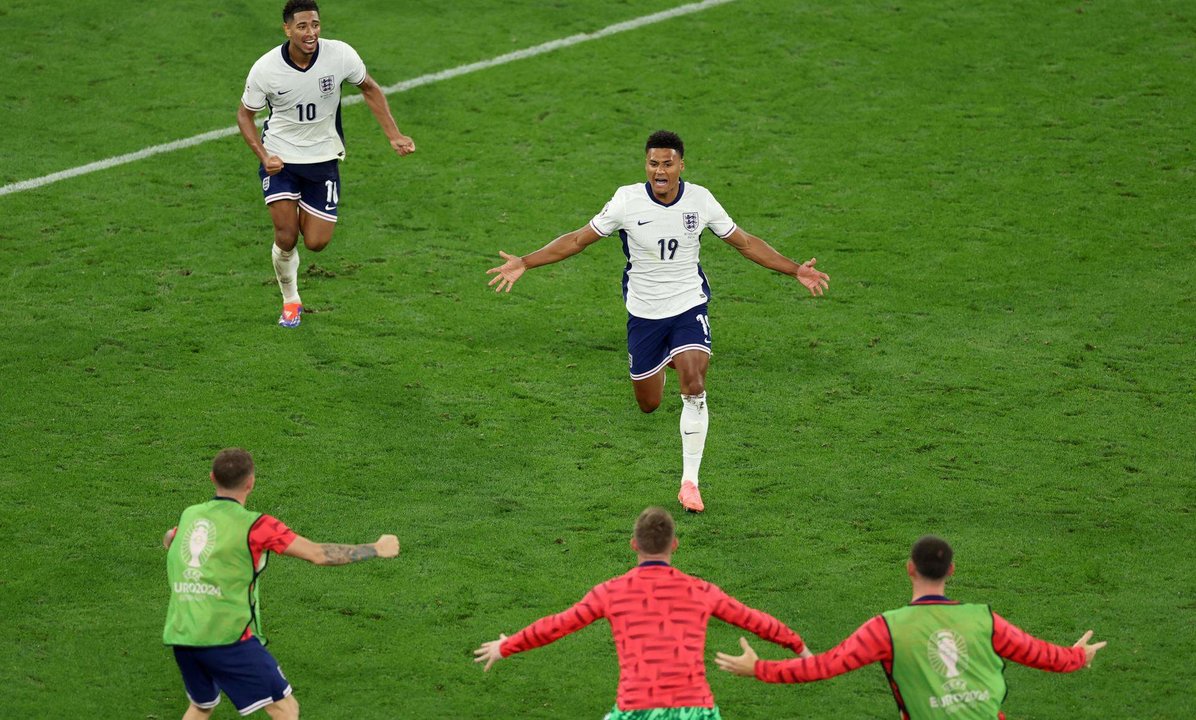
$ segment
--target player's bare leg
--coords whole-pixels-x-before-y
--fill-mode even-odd
[[[637,380],[632,380],[635,398],[640,409],[645,413],[651,413],[659,407],[662,401],[665,382],[665,372],[663,369],[648,378]]]
[[[313,216],[300,209],[298,215],[299,229],[302,235],[305,248],[314,252],[320,252],[328,245],[332,238],[337,223]]]
[[[191,704],[185,713],[182,720],[206,720],[211,717],[214,707],[205,709],[192,704]]]
[[[709,353],[696,350],[681,352],[672,359],[679,376],[681,388],[682,408],[680,420],[680,430],[683,454],[683,470],[679,500],[686,509],[695,512],[703,511],[704,507],[699,490],[699,471],[705,444],[709,419],[706,400],[705,379],[709,364]]]
[[[292,694],[281,700],[267,705],[263,708],[272,720],[297,720],[299,717],[299,705]]]
[[[283,310],[278,323],[285,327],[296,327],[299,323],[302,310],[301,300],[297,288],[297,273],[299,265],[299,255],[296,248],[300,229],[298,202],[294,200],[277,200],[268,206],[274,228],[274,242],[272,248],[272,258],[277,280],[283,297]]]

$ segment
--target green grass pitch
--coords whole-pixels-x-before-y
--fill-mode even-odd
[[[326,253],[302,253],[301,290],[311,313],[297,332],[274,326],[280,300],[269,262],[270,231],[251,155],[236,136],[0,198],[0,490],[1,717],[178,718],[187,700],[161,633],[167,595],[160,537],[184,506],[208,497],[207,465],[218,448],[239,444],[255,453],[260,484],[250,503],[317,541],[364,542],[394,531],[404,543],[400,560],[327,569],[275,557],[262,585],[266,632],[308,718],[599,718],[613,705],[617,663],[605,623],[483,673],[470,662],[474,646],[576,602],[590,586],[630,567],[629,525],[646,504],[674,507],[680,460],[675,399],[648,417],[636,410],[626,375],[619,242],[607,239],[565,263],[529,272],[508,296],[485,287],[499,250],[527,252],[589,220],[618,185],[642,180],[642,140],[662,126],[686,138],[688,179],[710,187],[735,219],[793,258],[816,256],[833,280],[821,300],[707,235],[703,261],[712,285],[711,428],[702,472],[707,514],[680,517],[678,566],[785,620],[821,652],[873,615],[909,600],[901,562],[912,540],[929,531],[947,536],[958,550],[954,597],[988,604],[1035,635],[1069,645],[1089,627],[1109,643],[1091,670],[1065,677],[1009,666],[1009,718],[1186,718],[1192,715],[1196,505],[1196,227],[1192,119],[1196,114],[1196,8],[1180,0],[1012,2],[738,0],[720,7],[390,96],[396,119],[420,148],[411,158],[394,158],[364,104],[346,107],[341,227]],[[12,183],[231,125],[249,65],[280,38],[279,2],[61,3],[10,0],[0,5],[6,131],[0,134],[0,184]],[[352,42],[383,86],[663,10],[647,0],[540,2],[328,0],[323,35]],[[810,686],[768,686],[720,673],[709,663],[710,682],[727,719],[890,718],[896,714],[879,667]],[[734,649],[738,630],[712,622],[707,652]],[[237,717],[226,701],[213,717]]]

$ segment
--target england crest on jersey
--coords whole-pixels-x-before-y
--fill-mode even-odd
[[[685,230],[689,232],[696,231],[699,225],[699,220],[698,213],[694,212],[683,213],[683,222]]]
[[[319,87],[322,94],[326,96],[332,93],[335,88],[335,76],[330,75],[328,76],[324,76],[319,79]]]

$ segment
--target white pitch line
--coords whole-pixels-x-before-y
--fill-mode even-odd
[[[554,51],[670,19],[702,11],[712,7],[730,3],[736,0],[704,0],[611,25],[591,33],[582,33],[501,55],[493,58],[425,75],[382,88],[386,95],[407,91],[422,86]],[[42,187],[55,182],[130,163],[160,154],[191,147],[213,140],[239,134],[238,128],[233,126],[154,146],[32,179],[21,181],[0,187],[0,196]],[[360,94],[344,98],[342,105],[356,104],[362,101]]]

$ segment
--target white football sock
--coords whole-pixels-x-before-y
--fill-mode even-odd
[[[680,426],[683,454],[683,468],[682,481],[691,481],[697,486],[699,482],[699,473],[707,432],[709,418],[707,410],[706,392],[696,395],[681,395],[683,405],[680,418]]]
[[[284,304],[297,303],[301,302],[297,287],[297,273],[299,265],[299,255],[296,247],[287,252],[280,249],[276,244],[272,244],[272,258],[278,284],[283,297]]]

